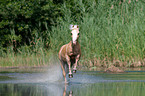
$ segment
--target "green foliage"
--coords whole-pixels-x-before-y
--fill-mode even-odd
[[[44,42],[48,45],[49,41],[49,37],[45,36],[49,33],[50,26],[55,25],[56,25],[57,18],[59,19],[60,14],[61,16],[61,12],[58,11],[60,10],[57,5],[58,4],[54,5],[52,1],[34,0],[23,0],[19,1],[15,0],[8,0],[6,1],[1,3],[0,6],[0,36],[1,46],[4,47],[11,46],[11,45],[17,48],[26,44],[27,45],[32,45],[30,44],[34,37],[36,39],[43,38]],[[18,45],[16,46],[13,45]],[[17,44],[14,44],[15,43]]]
[[[145,18],[144,19],[145,12],[144,8],[145,4],[143,0],[131,0],[131,2],[128,0],[115,1],[113,0],[71,0],[64,1],[66,0],[20,0],[22,1],[16,0],[3,0],[0,4],[0,56],[3,57],[8,53],[10,49],[15,52],[27,55],[30,55],[34,53],[39,53],[41,49],[46,50],[52,50],[57,53],[61,46],[69,42],[71,38],[69,27],[70,24],[78,24],[80,27],[80,31],[81,35],[80,36],[79,41],[81,45],[82,52],[82,56],[83,60],[90,60],[94,58],[98,58],[102,59],[107,58],[111,60],[115,58],[115,59],[119,59],[123,61],[133,59],[143,60],[145,52]]]
[[[145,42],[145,37],[144,32],[145,28],[143,26],[145,25],[144,18],[144,5],[143,1],[135,1],[135,0],[130,3],[122,1],[123,2],[117,1],[112,1],[110,0],[106,1],[102,0],[104,1],[97,1],[99,2],[91,1],[83,1],[85,2],[75,1],[76,5],[79,4],[81,5],[80,8],[81,9],[80,14],[79,20],[74,19],[73,16],[78,16],[76,15],[72,16],[73,12],[70,7],[66,4],[65,3],[63,4],[68,6],[62,6],[62,9],[66,10],[65,11],[64,13],[68,13],[63,17],[65,18],[69,18],[59,23],[61,24],[56,27],[51,28],[53,33],[50,40],[52,49],[58,51],[61,46],[69,42],[71,38],[70,37],[68,26],[71,22],[75,24],[79,24],[80,26],[80,41],[83,57],[83,59],[90,60],[94,58],[102,58],[100,59],[108,58],[109,60],[118,59],[123,61],[130,60],[134,58],[140,60],[138,59],[144,58]]]

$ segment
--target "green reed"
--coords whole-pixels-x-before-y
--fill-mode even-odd
[[[7,48],[7,52],[5,53],[6,52],[1,53],[3,54],[3,57],[0,57],[0,66],[7,67],[5,66],[20,67],[26,66],[30,67],[30,66],[32,67],[41,66],[39,67],[44,66],[48,66],[49,64],[49,60],[50,56],[52,53],[52,52],[45,49],[43,43],[44,45],[44,43],[41,38],[40,39],[34,40],[32,45],[28,46],[26,45],[21,47],[16,50],[19,52],[14,52],[14,50],[13,46],[11,46]]]
[[[82,52],[82,61],[89,61],[95,58],[103,60],[104,58],[108,58],[105,60],[113,61],[113,59],[115,60],[119,60],[129,62],[136,62],[144,59],[145,49],[145,29],[144,24],[145,26],[144,17],[144,4],[138,1],[135,1],[135,0],[130,3],[126,2],[122,2],[121,4],[118,2],[113,2],[110,4],[111,1],[103,2],[104,1],[99,1],[98,5],[95,6],[93,2],[90,2],[90,6],[89,6],[87,11],[84,11],[84,13],[82,17],[81,16],[81,21],[74,22],[71,18],[71,13],[68,13],[71,11],[67,11],[70,9],[66,9],[66,20],[62,21],[57,27],[52,28],[51,43],[51,48],[56,51],[58,52],[59,48],[64,44],[68,43],[71,39],[70,31],[68,27],[70,23],[71,24],[78,24],[80,27],[80,36],[79,41],[81,46]],[[85,7],[81,9],[85,9]],[[65,9],[64,5],[63,8]],[[140,61],[143,62],[145,61]]]
[[[0,53],[4,55],[1,58],[0,56],[1,66],[35,66],[48,65],[49,59],[54,52],[57,58],[57,54],[61,46],[71,41],[71,36],[69,28],[69,24],[78,24],[80,28],[80,35],[79,42],[81,46],[82,56],[80,61],[82,65],[87,65],[92,63],[92,66],[95,66],[95,62],[103,64],[104,62],[108,62],[105,64],[112,64],[113,60],[119,60],[119,62],[127,62],[126,66],[130,66],[134,62],[141,62],[142,66],[144,64],[145,44],[145,26],[144,28],[145,22],[145,12],[144,5],[143,1],[138,0],[131,0],[131,4],[127,0],[120,3],[120,1],[112,1],[110,0],[106,1],[102,0],[98,1],[94,0],[84,1],[87,2],[87,6],[81,1],[74,2],[80,6],[73,6],[77,8],[75,9],[81,10],[81,14],[79,18],[75,18],[72,13],[73,10],[70,10],[67,5],[67,3],[61,4],[61,8],[65,14],[64,19],[57,22],[57,26],[52,26],[50,31],[48,27],[47,22],[44,22],[47,30],[45,31],[46,35],[49,39],[46,41],[44,41],[43,37],[38,37],[39,30],[37,28],[34,33],[35,37],[32,42],[30,40],[30,46],[26,45],[18,49],[18,53],[16,55],[13,51],[13,46],[9,47],[7,53],[2,52]],[[50,42],[49,45],[49,49],[45,48],[46,42]]]

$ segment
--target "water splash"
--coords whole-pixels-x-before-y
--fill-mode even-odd
[[[62,71],[59,65],[55,65],[51,67],[50,67],[47,72],[46,75],[46,82],[53,82],[62,81],[63,80]]]

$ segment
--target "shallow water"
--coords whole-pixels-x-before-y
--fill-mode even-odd
[[[30,73],[21,73],[17,72],[9,73],[0,73],[0,96],[144,96],[145,94],[145,72],[143,71],[128,71],[124,73],[113,74],[109,73],[105,73],[98,71],[86,71],[88,72],[79,71],[75,74],[73,78],[69,79],[70,78],[67,78],[69,83],[65,85],[61,75],[62,74],[58,73],[54,74],[54,72],[50,72]]]

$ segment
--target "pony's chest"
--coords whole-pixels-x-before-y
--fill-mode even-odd
[[[76,56],[75,55],[71,55],[73,56],[70,56],[70,60],[72,64],[76,62],[75,61]]]
[[[77,45],[68,47],[67,49],[69,50],[67,51],[69,56],[73,57],[72,58],[78,55],[79,53],[80,55],[80,48],[78,44]]]
[[[77,50],[72,50],[69,55],[73,57],[77,56],[79,53],[79,51]]]
[[[72,60],[76,58],[75,57],[77,56],[74,55],[70,56],[70,60],[71,58]]]

